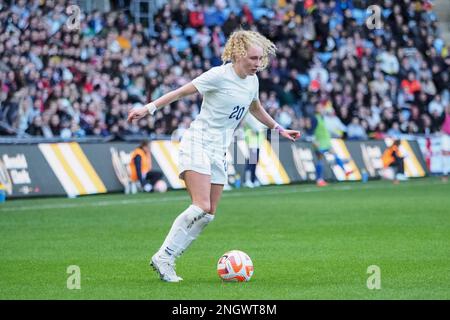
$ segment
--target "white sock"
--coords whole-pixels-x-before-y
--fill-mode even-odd
[[[245,181],[246,183],[251,182],[251,173],[248,169],[245,173]]]
[[[167,256],[173,260],[182,254],[198,236],[207,225],[214,219],[214,215],[205,212],[200,208],[194,205],[191,205],[176,218],[164,242],[158,252],[161,255]]]
[[[443,171],[443,175],[446,176],[448,175],[450,168],[450,156],[448,155],[443,155],[442,157]]]

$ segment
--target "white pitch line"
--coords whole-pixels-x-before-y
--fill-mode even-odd
[[[292,185],[290,189],[282,190],[276,190],[272,189],[268,190],[254,190],[247,192],[242,192],[224,193],[222,199],[246,196],[264,196],[276,192],[277,195],[284,194],[317,192],[338,191],[377,189],[396,188],[403,186],[416,187],[422,187],[430,185],[442,184],[438,181],[436,182],[424,182],[426,183],[415,182],[412,184],[405,183],[398,185],[373,185],[367,184],[363,185],[359,184],[354,186],[349,185],[345,186],[333,185],[323,188],[298,186]],[[49,204],[40,206],[36,204],[32,206],[20,206],[0,209],[0,213],[24,211],[49,210],[56,209],[78,208],[89,207],[103,207],[119,205],[146,204],[182,200],[189,200],[188,194],[184,196],[140,199],[105,200],[94,202],[83,203]]]

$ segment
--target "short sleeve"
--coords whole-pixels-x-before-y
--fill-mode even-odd
[[[220,85],[222,79],[221,68],[219,67],[214,67],[192,80],[192,83],[202,95],[209,91],[213,91],[218,89]]]
[[[255,101],[259,100],[259,80],[257,76],[255,74],[255,91],[252,101]]]

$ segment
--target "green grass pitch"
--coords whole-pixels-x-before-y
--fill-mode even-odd
[[[333,184],[321,189],[311,185],[273,186],[250,190],[242,189],[225,192],[219,207],[216,218],[177,263],[177,271],[185,280],[180,283],[162,283],[148,265],[150,256],[159,248],[175,217],[190,204],[186,191],[177,191],[164,194],[141,194],[129,196],[121,194],[89,196],[76,199],[58,198],[18,200],[8,201],[0,206],[0,299],[284,299],[450,299],[450,184],[444,184],[435,178],[425,178],[394,185],[390,182],[348,183]],[[239,249],[249,254],[254,263],[255,273],[249,283],[224,283],[217,277],[216,264],[221,254],[232,249]],[[69,265],[78,265],[81,272],[81,290],[68,290],[67,285]],[[371,290],[367,288],[368,268],[371,264],[380,267],[381,288]]]

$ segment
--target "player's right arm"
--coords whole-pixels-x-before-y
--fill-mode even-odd
[[[149,114],[153,114],[157,110],[162,107],[180,99],[188,95],[193,94],[198,92],[195,86],[190,82],[175,90],[171,91],[152,102],[151,102],[146,105],[142,107],[136,108],[131,109],[128,114],[128,118],[127,121],[130,122],[134,120],[137,120]]]

